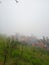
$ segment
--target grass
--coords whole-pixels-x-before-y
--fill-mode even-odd
[[[6,60],[5,65],[49,65],[49,51],[48,51],[44,49],[33,47],[30,45],[31,46],[25,45],[25,42],[23,46],[23,44],[20,43],[22,42],[17,41],[13,41],[13,39],[11,43],[7,38],[0,38],[0,65],[4,65],[4,58],[5,60],[4,55],[6,55]],[[7,45],[7,43],[8,43],[8,44]]]

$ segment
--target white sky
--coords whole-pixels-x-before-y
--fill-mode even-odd
[[[2,2],[2,4],[0,4],[0,33],[4,33],[9,35],[10,34],[16,34],[14,33],[19,32],[25,34],[33,34],[38,37],[40,38],[41,36],[46,35],[44,36],[49,36],[49,0],[19,0],[19,3],[17,3],[13,0],[1,0]]]

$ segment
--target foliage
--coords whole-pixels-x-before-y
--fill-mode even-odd
[[[11,39],[4,36],[0,36],[0,65],[49,65],[49,51],[48,51],[44,49],[32,47],[30,44],[30,46],[25,44],[26,43],[23,44],[20,42],[13,39],[11,41]]]

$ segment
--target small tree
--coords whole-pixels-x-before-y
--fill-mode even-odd
[[[43,43],[46,44],[46,40],[44,36],[43,37]]]

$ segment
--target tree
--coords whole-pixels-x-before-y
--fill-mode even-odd
[[[43,35],[43,43],[46,44],[46,39]]]

